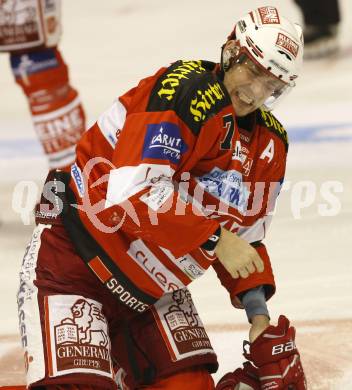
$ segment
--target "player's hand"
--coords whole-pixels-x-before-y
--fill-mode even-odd
[[[238,277],[247,278],[252,273],[256,271],[263,272],[264,268],[264,263],[254,248],[244,240],[233,233],[221,227],[221,235],[219,241],[216,246],[215,252],[219,260],[233,278],[240,278]]]

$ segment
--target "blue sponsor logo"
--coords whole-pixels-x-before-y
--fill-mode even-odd
[[[168,122],[160,122],[162,123],[148,125],[143,147],[142,159],[147,158],[168,160],[172,163],[177,164],[179,163],[182,155],[187,151],[188,147],[181,137],[180,128],[175,124]]]
[[[76,185],[77,190],[81,198],[82,197],[83,197],[85,190],[83,178],[81,170],[75,162],[71,167],[71,175]]]
[[[11,55],[11,65],[13,72],[16,77],[23,77],[32,74],[48,70],[59,66],[59,64],[53,49],[46,49],[39,51],[25,54]]]
[[[244,214],[245,214],[247,207],[249,195],[249,192],[243,183],[242,174],[235,170],[224,171],[219,168],[215,167],[212,171],[202,176],[197,178],[200,185],[204,187],[204,190],[213,196]]]

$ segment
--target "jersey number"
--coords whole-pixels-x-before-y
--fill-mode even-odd
[[[226,134],[223,140],[221,141],[220,146],[222,150],[227,150],[232,149],[232,139],[234,134],[235,126],[234,118],[233,118],[232,114],[228,114],[228,115],[223,116],[223,127],[227,129],[227,130]]]

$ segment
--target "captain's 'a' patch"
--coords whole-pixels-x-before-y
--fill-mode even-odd
[[[267,111],[266,111],[261,108],[261,109],[258,110],[257,119],[259,125],[262,125],[268,128],[268,130],[276,134],[283,142],[285,146],[286,152],[288,149],[289,141],[287,132],[283,126],[271,112]]]

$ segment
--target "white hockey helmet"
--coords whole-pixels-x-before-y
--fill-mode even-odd
[[[267,109],[271,109],[273,104],[276,100],[295,86],[295,80],[298,76],[303,63],[303,51],[304,45],[302,29],[298,24],[293,23],[279,13],[276,7],[270,6],[264,6],[256,9],[250,12],[239,20],[236,24],[233,31],[228,38],[228,40],[235,40],[240,49],[234,58],[228,59],[222,58],[222,66],[225,71],[239,60],[240,56],[244,54],[248,56],[254,63],[278,79],[284,82],[287,86],[277,96],[273,96],[265,105]]]

